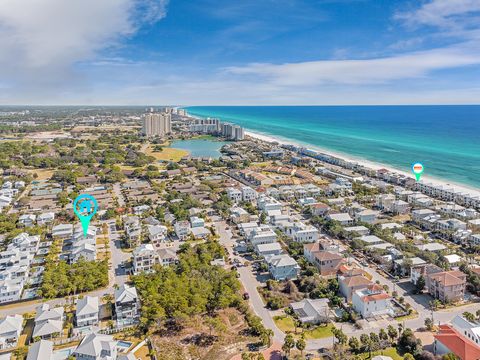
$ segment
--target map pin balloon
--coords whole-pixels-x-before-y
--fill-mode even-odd
[[[82,194],[77,197],[74,201],[73,206],[74,213],[76,214],[80,221],[82,226],[84,237],[87,237],[88,229],[90,222],[92,218],[95,214],[97,212],[98,206],[96,199],[92,196],[87,194]]]
[[[417,162],[418,163],[413,164],[412,168],[412,172],[414,173],[417,182],[419,181],[424,170],[424,168],[422,164]]]

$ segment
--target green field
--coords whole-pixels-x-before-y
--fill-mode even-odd
[[[312,339],[318,339],[325,338],[333,336],[332,331],[335,325],[331,324],[321,325],[309,330],[303,330],[304,335],[307,340]],[[275,316],[274,321],[278,328],[287,334],[289,332],[295,335],[295,330],[294,321],[291,316],[283,315],[285,316]],[[300,335],[302,332],[302,328],[297,328],[297,335]]]

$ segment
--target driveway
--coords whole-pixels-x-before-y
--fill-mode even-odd
[[[246,292],[249,294],[249,302],[255,314],[261,318],[265,327],[271,329],[274,333],[274,340],[278,342],[283,343],[285,335],[276,325],[273,320],[268,309],[265,308],[262,298],[258,292],[257,287],[261,285],[254,274],[251,266],[244,266],[237,268],[240,275],[240,279]],[[226,247],[231,257],[233,258],[233,248],[236,243],[235,239],[232,238],[232,234],[230,230],[226,230],[226,225],[225,221],[214,222],[214,225],[220,237],[219,242]]]
[[[112,275],[114,279],[114,283],[120,286],[124,284],[128,279],[128,275],[125,268],[120,265],[125,262],[129,261],[132,255],[121,250],[121,236],[122,232],[117,231],[114,218],[110,220],[106,221],[108,225],[110,241],[111,260],[112,270]]]
[[[124,207],[125,205],[125,199],[121,191],[121,187],[119,182],[117,182],[113,184],[113,191],[117,199],[118,203],[120,207]]]

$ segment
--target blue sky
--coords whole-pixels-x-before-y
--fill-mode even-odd
[[[230,104],[446,104],[478,103],[480,98],[480,0],[319,0],[195,1],[167,0],[4,0],[0,5],[0,102],[4,104]]]

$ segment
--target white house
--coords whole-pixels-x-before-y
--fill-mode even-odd
[[[0,320],[0,350],[2,350],[16,347],[22,330],[23,321],[23,317],[18,314],[14,315],[10,315]]]
[[[63,326],[64,308],[62,307],[51,308],[47,302],[43,304],[38,306],[36,310],[36,316],[34,322],[34,327],[32,337],[34,338],[38,337],[42,339],[46,339],[54,337],[62,332]]]
[[[174,225],[174,229],[177,236],[180,240],[185,240],[189,235],[191,230],[190,227],[190,223],[187,221],[176,221]]]
[[[165,226],[161,225],[148,225],[147,228],[148,237],[152,243],[156,244],[160,244],[163,240],[164,241],[167,235],[168,230]]]
[[[235,206],[230,209],[230,214],[231,212],[230,218],[235,224],[239,224],[244,222],[248,222],[250,218],[250,214],[247,211],[240,207]]]
[[[303,223],[297,221],[291,230],[291,232],[293,236],[293,240],[297,242],[304,243],[314,242],[318,240],[319,238],[319,232],[317,228],[311,225],[307,225]]]
[[[24,188],[26,184],[25,185],[25,181],[15,181],[14,186],[14,188],[19,189]]]
[[[75,241],[72,248],[69,258],[70,262],[72,263],[76,262],[82,258],[87,261],[95,261],[97,257],[96,245],[91,240],[87,239],[85,240]]]
[[[205,225],[205,220],[196,216],[192,216],[190,219],[191,228],[202,227],[206,226]]]
[[[260,225],[262,226],[258,226],[251,231],[249,236],[249,240],[251,244],[255,246],[261,244],[265,244],[272,243],[276,242],[277,236],[273,230],[267,225]]]
[[[130,286],[124,283],[120,288],[116,289],[114,294],[115,300],[115,314],[117,322],[117,325],[121,326],[134,324],[134,323],[138,322],[140,305],[139,299],[135,287]]]
[[[444,245],[439,243],[434,242],[432,243],[431,243],[419,245],[415,246],[420,250],[423,251],[435,252],[439,252],[448,248]]]
[[[20,299],[24,284],[25,281],[22,279],[5,279],[0,281],[0,303],[5,303],[19,300]]]
[[[159,262],[162,266],[168,266],[174,264],[178,261],[178,257],[175,251],[171,249],[165,248],[166,249],[162,249],[158,250],[158,254]]]
[[[117,359],[117,341],[113,340],[113,336],[103,334],[93,333],[86,335],[74,351],[72,355],[74,356],[76,360],[91,360],[95,359],[108,360],[113,360]]]
[[[41,226],[44,225],[49,224],[53,222],[55,218],[55,213],[51,212],[46,212],[38,215],[36,221],[37,219],[37,224]]]
[[[231,187],[230,187],[226,189],[227,195],[230,200],[236,203],[241,202],[242,200],[242,191],[241,191],[238,189]]]
[[[148,205],[138,205],[140,206],[133,207],[133,211],[135,215],[139,216],[146,212],[150,211],[151,207]]]
[[[296,279],[300,270],[300,267],[297,262],[293,258],[286,254],[281,254],[279,255],[270,255],[265,258],[268,265],[271,276],[277,281],[286,280]]]
[[[350,227],[347,227],[343,229],[350,234],[353,234],[361,236],[368,235],[370,234],[370,230],[367,227],[363,226],[354,226]]]
[[[140,244],[142,237],[142,230],[139,217],[135,216],[128,216],[124,218],[124,226],[126,237],[127,242],[129,247],[134,247]]]
[[[363,317],[361,318],[367,319],[372,317],[390,314],[393,315],[393,311],[390,302],[391,296],[384,291],[382,287],[374,283],[366,288],[353,291],[352,302],[353,309]]]
[[[207,228],[203,227],[195,227],[191,229],[191,232],[194,237],[198,239],[204,239],[208,237],[211,233]]]
[[[273,242],[275,243],[260,244],[256,245],[255,248],[256,253],[261,256],[276,255],[280,255],[283,251],[281,245],[277,242]]]
[[[98,297],[86,296],[77,301],[76,308],[75,316],[76,326],[79,327],[98,325],[99,321],[99,302]]]
[[[28,351],[27,360],[54,360],[53,349],[53,342],[48,340],[40,340],[31,345]]]
[[[19,217],[18,222],[21,225],[25,227],[30,227],[34,226],[36,219],[36,215],[32,214],[24,214]]]
[[[329,312],[330,312],[328,304],[329,300],[325,298],[320,299],[305,299],[301,301],[291,303],[290,306],[297,316],[300,321],[305,324],[316,324],[328,322],[329,318]]]
[[[264,212],[269,216],[271,216],[276,213],[281,213],[282,205],[279,201],[271,197],[265,196],[266,195],[262,195],[258,197],[257,202],[257,207]]]
[[[396,200],[392,203],[391,208],[391,212],[394,214],[405,214],[409,212],[410,211],[410,207],[408,203],[402,200]]]
[[[134,249],[132,256],[133,270],[134,274],[138,274],[142,272],[149,272],[153,271],[155,265],[159,263],[158,253],[154,248],[152,244],[142,244]]]
[[[244,186],[241,188],[242,200],[245,201],[253,201],[257,199],[258,195],[257,191],[256,191],[250,187],[246,186]]]
[[[384,243],[384,241],[376,236],[374,235],[366,235],[359,238],[359,239],[365,243],[367,245],[375,245]]]
[[[346,226],[352,225],[354,221],[353,220],[348,213],[339,213],[335,214],[328,214],[327,217],[330,220],[336,221],[340,222],[341,225]]]
[[[71,238],[73,234],[73,225],[71,224],[61,224],[54,226],[52,229],[52,238],[54,239],[58,239],[63,240]]]
[[[359,212],[355,213],[355,219],[358,221],[370,224],[374,224],[376,222],[378,215],[378,211],[367,209]]]

